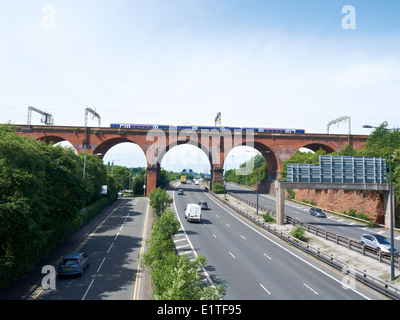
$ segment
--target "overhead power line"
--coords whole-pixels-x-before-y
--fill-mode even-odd
[[[90,108],[87,107],[85,111],[85,127],[87,127],[88,119],[88,114],[91,113],[92,115],[92,119],[97,118],[98,120],[98,127],[101,127],[101,118],[99,114],[94,110]]]
[[[54,120],[51,114],[43,111],[31,106],[28,107],[28,111],[27,124],[30,125],[31,125],[32,110],[40,114],[42,114],[42,117],[41,122],[46,124],[46,125],[50,126],[54,124]]]
[[[339,125],[342,121],[343,122],[347,121],[348,123],[348,134],[350,137],[351,133],[351,118],[349,116],[346,116],[330,121],[327,126],[327,134],[329,134],[329,129],[331,125],[335,124]]]

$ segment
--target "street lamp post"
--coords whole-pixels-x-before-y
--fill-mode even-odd
[[[395,281],[394,264],[394,226],[393,199],[393,190],[391,172],[391,150],[390,135],[390,131],[395,130],[393,129],[389,129],[381,127],[379,127],[388,131],[389,156],[389,189],[390,196],[389,194],[390,200],[389,198],[390,212],[390,227],[391,249],[391,281]],[[364,125],[363,128],[373,128],[378,129],[378,127],[371,126],[369,125]]]
[[[87,154],[85,152],[84,156],[84,160],[83,173],[83,181],[85,181],[85,177],[86,165],[86,158]],[[97,156],[102,156],[102,153],[96,153],[98,154],[94,154]]]
[[[257,165],[257,189],[256,187],[257,191],[256,204],[256,213],[258,217],[259,210],[258,206],[259,208],[259,168]]]

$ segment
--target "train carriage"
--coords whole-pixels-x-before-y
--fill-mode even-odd
[[[217,130],[223,132],[230,131],[232,132],[240,130],[247,133],[279,133],[283,134],[288,133],[294,133],[301,134],[305,133],[305,129],[279,128],[269,128],[235,127],[224,127],[206,126],[184,125],[175,126],[171,125],[162,125],[140,124],[118,123],[111,123],[109,128],[115,128],[122,129],[120,128],[137,129],[142,129],[149,130],[153,129],[170,130],[174,129],[178,131],[185,130],[201,130]]]

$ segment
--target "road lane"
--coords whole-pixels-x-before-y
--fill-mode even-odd
[[[203,210],[203,223],[188,223],[182,218],[187,233],[197,253],[205,255],[208,262],[206,268],[213,280],[219,276],[227,285],[226,299],[362,299],[369,298],[355,291],[342,289],[342,275],[298,251],[293,252],[292,248],[266,232],[251,225],[247,222],[231,213],[201,190],[198,186],[188,184],[180,187],[185,189],[185,196],[175,196],[176,205],[179,216],[184,217],[183,210],[188,202],[195,203],[201,200],[206,200],[211,210]]]
[[[359,223],[349,219],[346,219],[327,213],[327,218],[319,218],[309,215],[309,207],[299,204],[294,203],[289,201],[285,201],[285,214],[293,217],[305,222],[322,228],[328,231],[339,234],[348,238],[358,241],[363,233],[378,233],[390,238],[389,232],[383,228],[373,227],[369,227],[362,223]],[[256,192],[247,188],[231,183],[227,183],[227,191],[229,192],[236,193],[241,196],[256,203]],[[267,195],[259,194],[259,204],[272,209],[272,210],[276,210],[276,202],[274,197]],[[395,246],[400,247],[400,236],[395,241]]]
[[[142,250],[144,242],[142,238],[147,221],[148,211],[148,198],[126,198],[88,237],[76,250],[88,253],[91,258],[90,264],[82,277],[76,276],[56,278],[56,290],[45,290],[35,299],[90,300],[101,300],[105,299],[120,300],[130,300],[134,298],[138,283],[138,255]]]

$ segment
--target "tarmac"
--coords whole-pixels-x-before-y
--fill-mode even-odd
[[[370,276],[387,282],[387,283],[400,289],[400,270],[395,267],[395,282],[391,281],[391,268],[390,264],[379,261],[369,256],[365,256],[358,252],[353,250],[349,250],[347,247],[339,245],[322,237],[317,236],[314,234],[306,231],[305,234],[307,244],[312,247],[318,249],[325,254],[334,256],[337,259],[347,263],[349,268],[355,268],[361,270]],[[227,197],[229,203],[244,211],[248,214],[252,215],[252,218],[260,219],[263,222],[263,218],[260,214],[256,216],[256,209],[227,194],[228,195],[216,195],[221,198]],[[289,224],[279,225],[275,223],[271,223],[270,225],[283,232],[289,235],[295,226]],[[308,211],[308,207],[304,205],[285,200],[285,204],[287,204],[298,207],[303,207],[303,209]],[[341,219],[333,215],[328,215],[326,219]],[[376,233],[378,229],[374,228],[372,232]],[[270,195],[262,195],[266,197]]]

